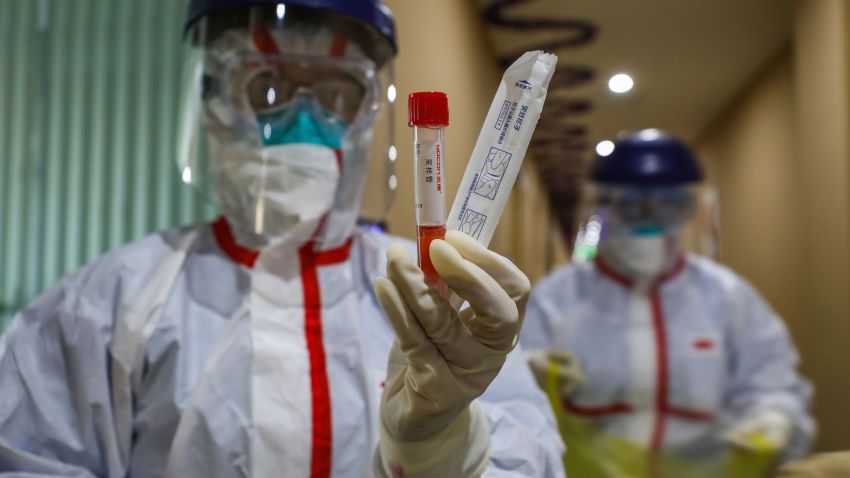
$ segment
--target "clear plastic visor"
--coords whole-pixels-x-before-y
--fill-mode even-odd
[[[684,225],[695,213],[696,195],[694,188],[690,186],[656,188],[630,187],[594,186],[591,191],[592,200],[597,210],[602,212],[608,223],[634,228],[649,227],[667,228]]]
[[[383,219],[392,195],[391,181],[394,140],[391,129],[394,98],[385,93],[389,85],[393,85],[391,64],[374,53],[389,46],[368,44],[385,40],[365,34],[364,28],[333,14],[317,14],[309,9],[288,8],[284,14],[272,7],[249,7],[199,19],[188,34],[189,50],[184,63],[177,162],[182,181],[198,189],[204,197],[215,203],[232,222],[262,235],[277,235],[318,212],[341,211],[357,216],[367,178],[373,190],[384,192],[369,203],[369,215],[376,220]],[[306,200],[304,194],[288,194],[298,183],[324,191],[333,186],[333,195],[323,204],[309,204],[302,208],[297,202]],[[290,161],[292,153],[303,159],[303,169],[293,168],[276,160]],[[262,203],[269,196],[285,205],[283,211]],[[377,69],[376,60],[387,63],[381,72]],[[375,156],[378,164],[368,165],[368,156]],[[383,128],[373,135],[376,120]],[[234,168],[234,160],[249,167]],[[369,152],[375,135],[375,154]],[[337,152],[331,158],[325,150]]]

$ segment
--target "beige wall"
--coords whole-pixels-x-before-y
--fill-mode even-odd
[[[415,218],[413,204],[412,133],[407,124],[407,96],[414,91],[444,91],[449,97],[450,125],[447,130],[447,213],[450,208],[470,155],[502,74],[488,40],[475,2],[451,0],[431,0],[427,2],[414,2],[407,0],[385,0],[397,20],[399,54],[395,62],[395,73],[398,95],[396,107],[395,136],[399,151],[396,167],[398,183],[395,200],[386,218],[390,233],[410,238],[415,238]],[[546,269],[542,252],[547,237],[541,232],[549,227],[548,214],[536,174],[529,172],[531,159],[527,158],[524,169],[524,179],[515,187],[491,244],[492,249],[513,259],[534,279],[543,275]],[[375,201],[367,195],[380,194],[381,188],[368,188],[366,201]],[[373,155],[373,160],[379,160],[384,151],[380,150]],[[525,214],[517,214],[516,209],[522,209]]]
[[[730,111],[699,142],[699,152],[708,165],[710,179],[719,191],[721,219],[721,260],[751,280],[787,322],[803,358],[802,370],[815,384],[815,412],[820,428],[818,449],[850,449],[850,264],[850,74],[850,4],[842,0],[800,1],[791,51],[776,61]]]
[[[790,51],[771,66],[762,78],[727,117],[721,122],[699,143],[699,154],[706,166],[710,183],[716,187],[720,203],[721,259],[757,286],[760,291],[789,322],[793,329],[800,314],[800,274],[789,274],[788,270],[799,271],[802,265],[801,257],[788,251],[799,251],[799,218],[801,209],[798,196],[794,193],[796,177],[796,158],[794,137],[793,71]]]
[[[817,411],[821,420],[823,444],[830,448],[850,448],[850,313],[850,146],[850,76],[847,71],[850,67],[850,4],[844,0],[800,0],[795,37],[796,127],[798,131],[799,177],[796,193],[803,209],[800,218],[802,270],[801,279],[804,306],[800,339],[806,361],[805,369],[818,379]]]

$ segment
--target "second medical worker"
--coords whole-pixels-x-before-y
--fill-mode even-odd
[[[541,384],[548,392],[559,419],[567,446],[566,461],[567,475],[585,478],[687,477],[692,478],[729,477],[751,478],[762,476],[778,462],[802,456],[811,444],[815,427],[808,412],[811,388],[795,371],[798,356],[782,321],[749,284],[723,265],[682,251],[682,229],[694,213],[694,186],[704,173],[687,145],[664,133],[650,128],[617,141],[612,155],[596,158],[590,172],[593,202],[605,225],[596,261],[566,265],[542,281],[533,291],[521,339]]]

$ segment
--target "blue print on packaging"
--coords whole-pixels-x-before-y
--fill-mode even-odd
[[[480,196],[493,200],[503,179],[512,155],[508,152],[494,147],[491,147],[476,184],[474,192]]]
[[[507,118],[508,112],[510,108],[511,103],[509,101],[505,101],[500,111],[499,115],[495,124],[495,130],[501,130],[503,127]]]
[[[461,221],[459,228],[459,230],[476,239],[478,239],[486,221],[487,217],[483,214],[477,212],[470,209],[467,209]]]

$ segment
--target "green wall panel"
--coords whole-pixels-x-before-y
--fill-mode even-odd
[[[186,1],[182,0],[0,0],[0,329],[16,311],[57,280],[110,249],[155,231],[212,218],[213,211],[201,197],[180,182],[173,157],[175,151],[178,97],[183,50],[181,40]]]

